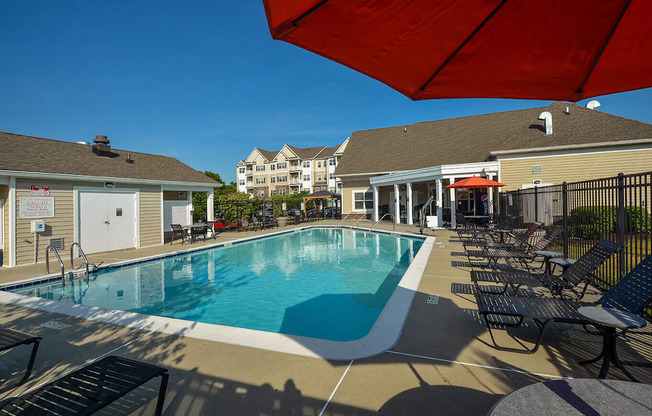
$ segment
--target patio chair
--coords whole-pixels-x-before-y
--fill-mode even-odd
[[[517,294],[520,286],[537,287],[546,287],[555,295],[561,295],[563,290],[568,289],[573,291],[577,295],[578,299],[582,298],[589,284],[592,273],[605,262],[623,246],[608,240],[602,240],[593,246],[572,265],[565,270],[559,277],[550,275],[529,273],[519,270],[503,272],[487,271],[471,271],[471,279],[480,293],[505,293],[508,287],[512,288],[513,294]],[[500,292],[488,290],[479,284],[479,282],[486,282],[505,285]],[[575,290],[583,284],[581,292]]]
[[[78,416],[91,414],[101,409],[152,379],[160,376],[161,380],[156,408],[155,415],[161,415],[169,376],[165,368],[115,356],[108,356],[100,360],[94,362],[54,380],[20,397],[11,397],[0,402],[0,413],[4,415],[53,415],[62,416],[73,415]]]
[[[173,233],[171,238],[170,245],[172,245],[173,241],[177,238],[181,238],[181,242],[182,246],[185,240],[188,235],[187,230],[183,228],[180,224],[171,224],[172,232]]]
[[[526,250],[533,245],[530,242],[537,230],[542,226],[542,222],[533,222],[526,231],[519,235],[512,233],[513,241],[503,242],[499,241],[499,236],[497,236],[489,230],[484,230],[484,233],[476,233],[476,237],[471,245],[472,245],[486,249],[490,248],[501,249],[515,249]]]
[[[18,383],[20,385],[27,381],[31,373],[37,352],[39,344],[42,338],[4,327],[0,326],[0,352],[7,351],[21,345],[28,345],[33,344],[32,351],[30,356],[25,374]]]
[[[589,321],[577,312],[578,308],[584,306],[594,306],[598,305],[616,309],[638,315],[652,302],[652,255],[648,255],[620,281],[608,291],[595,303],[588,303],[556,298],[531,298],[475,293],[479,314],[483,317],[490,334],[494,347],[500,350],[525,353],[533,353],[537,351],[546,327],[553,322],[574,324],[591,325]],[[524,349],[518,349],[497,345],[491,328],[520,327],[526,319],[531,319],[540,331],[534,347],[530,349],[522,345]],[[506,317],[517,321],[493,320],[488,316]]]

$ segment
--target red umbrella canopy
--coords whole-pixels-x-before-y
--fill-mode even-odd
[[[578,101],[585,98],[652,86],[652,0],[551,0],[543,2],[522,0],[263,0],[272,37],[298,46],[357,70],[388,85],[414,100],[438,98],[512,98]]]
[[[480,188],[501,187],[506,185],[495,181],[480,177],[471,177],[459,181],[454,183],[447,186],[447,188]]]

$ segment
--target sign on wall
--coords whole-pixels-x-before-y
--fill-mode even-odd
[[[44,196],[32,196],[28,197],[20,197],[20,218],[51,218],[55,217],[54,204],[54,197]]]
[[[49,196],[50,194],[50,190],[49,186],[41,185],[31,185],[30,190],[30,195],[33,196]]]

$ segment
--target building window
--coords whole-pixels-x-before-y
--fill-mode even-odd
[[[317,162],[317,167],[320,168],[322,167],[322,162],[320,161]]]
[[[334,174],[332,173],[329,174],[329,179],[332,180],[334,179]]]
[[[265,170],[265,165],[256,165],[256,171],[265,171],[266,169]]]
[[[336,166],[336,159],[334,158],[330,159],[329,160],[329,165],[332,166]]]
[[[275,196],[277,192],[275,191],[277,190],[271,190],[271,195],[274,196]]]
[[[270,170],[272,170],[272,171],[276,169],[276,166],[273,164],[270,165]]]
[[[322,176],[320,173],[318,176],[318,182],[321,182],[322,180]]]
[[[264,197],[265,195],[265,190],[259,190],[258,192],[258,196],[260,197]]]
[[[271,177],[270,180],[271,183],[275,183],[276,182],[276,178],[275,177]]]
[[[353,191],[354,210],[373,210],[373,191]]]
[[[240,167],[238,170],[239,173],[245,173],[245,167]]]
[[[248,190],[248,194],[251,195],[253,195],[253,189],[249,189],[251,190]]]
[[[310,175],[308,174],[304,175],[303,174],[303,179],[304,181],[308,181],[309,183],[310,179]]]
[[[277,191],[279,191],[279,195],[284,195],[286,194],[286,190],[285,188],[281,188]]]
[[[281,183],[282,182],[287,182],[287,176],[285,175],[279,175],[277,178],[277,182]]]
[[[285,162],[281,163],[277,163],[277,168],[280,169],[286,169],[287,167],[287,163]]]
[[[310,161],[303,161],[303,168],[310,168]]]
[[[256,180],[256,184],[264,184],[265,182],[265,177],[257,177]]]
[[[336,187],[330,187],[329,190],[330,192],[335,193],[336,191]]]
[[[239,180],[239,185],[240,185],[244,186],[245,184],[245,180],[243,179],[244,180]]]

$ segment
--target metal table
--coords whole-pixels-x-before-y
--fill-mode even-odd
[[[191,243],[194,243],[195,239],[195,237],[202,235],[205,240],[207,234],[208,226],[206,223],[197,223],[187,226],[184,227],[184,230],[188,230],[190,233]]]
[[[489,416],[528,415],[558,415],[571,416],[580,415],[584,416],[589,415],[614,416],[650,414],[652,407],[652,385],[613,380],[579,379],[557,380],[533,384],[517,390],[498,401],[489,412]]]
[[[546,265],[545,268],[545,274],[550,276],[551,272],[551,265],[550,260],[554,258],[562,257],[564,253],[560,252],[544,250],[536,250],[538,251],[534,251],[534,254],[538,256],[544,257],[544,261]]]
[[[597,379],[604,379],[607,375],[612,361],[627,377],[634,381],[638,381],[623,367],[623,364],[634,365],[638,363],[621,362],[618,357],[616,347],[617,329],[626,330],[644,327],[647,323],[645,319],[637,315],[616,309],[591,306],[578,308],[578,313],[586,318],[601,329],[603,333],[603,345],[602,350],[596,358],[580,362],[583,365],[594,363],[602,359],[602,365]],[[644,362],[638,365],[646,365]]]

